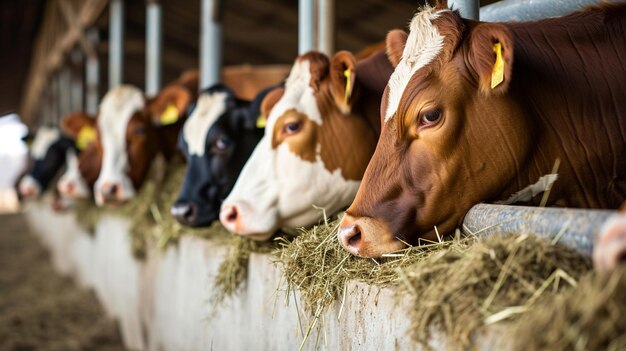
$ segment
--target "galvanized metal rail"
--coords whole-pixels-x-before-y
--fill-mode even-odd
[[[591,257],[595,240],[601,227],[611,215],[617,211],[562,208],[549,208],[479,204],[470,209],[463,222],[463,231],[468,234],[474,234],[482,236],[514,234],[527,234],[539,236],[558,243],[566,245],[587,256]]]

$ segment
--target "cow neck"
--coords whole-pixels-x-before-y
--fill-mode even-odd
[[[356,71],[357,78],[355,84],[355,100],[352,104],[355,113],[365,116],[372,128],[376,133],[376,135],[380,135],[381,130],[380,107],[380,103],[385,89],[393,70],[384,50],[382,50],[370,56],[357,62]]]
[[[550,172],[557,158],[561,159],[559,179],[554,185],[552,199],[560,200],[563,205],[590,207],[617,207],[624,199],[624,185],[626,174],[626,164],[621,158],[626,147],[626,104],[618,98],[626,89],[626,47],[623,41],[626,16],[606,18],[601,10],[577,14],[561,20],[557,19],[544,20],[539,23],[521,23],[508,25],[515,39],[514,68],[509,95],[515,98],[527,116],[534,116],[532,132],[536,133],[535,149],[528,161],[529,179],[516,179],[514,188],[535,182],[540,177]],[[607,203],[595,194],[611,194]],[[560,198],[560,191],[575,194],[568,198]],[[621,6],[622,12],[626,11],[626,6]]]

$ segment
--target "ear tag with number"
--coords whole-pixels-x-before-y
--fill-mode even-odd
[[[83,126],[77,135],[75,144],[76,144],[77,149],[81,151],[85,149],[89,144],[95,141],[97,134],[95,129],[91,126]]]
[[[352,86],[351,77],[351,70],[352,69],[348,68],[344,71],[344,75],[346,79],[346,85],[344,97],[344,104],[347,105],[349,101],[351,93],[351,84]]]
[[[173,103],[169,103],[166,108],[161,115],[160,118],[161,125],[168,125],[176,123],[178,121],[180,113],[178,109]]]
[[[496,55],[496,60],[494,64],[492,73],[491,82],[491,88],[493,89],[503,82],[504,78],[504,62],[502,58],[502,50],[501,43],[495,43],[493,46],[493,51]]]
[[[260,129],[265,128],[267,123],[267,121],[266,117],[262,114],[260,114],[257,119],[256,122],[256,127]]]

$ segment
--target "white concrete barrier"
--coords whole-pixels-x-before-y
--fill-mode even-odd
[[[30,203],[26,211],[31,227],[51,253],[54,265],[60,273],[72,276],[83,285],[94,289],[108,313],[118,319],[125,345],[132,350],[297,350],[310,321],[307,314],[301,310],[299,315],[292,295],[289,305],[285,305],[285,295],[280,286],[282,272],[272,264],[267,255],[252,254],[249,261],[247,282],[238,294],[225,302],[214,318],[209,319],[212,281],[229,248],[211,241],[184,235],[177,245],[172,245],[164,252],[150,250],[145,260],[135,260],[131,254],[129,224],[125,218],[105,214],[97,225],[94,235],[87,233],[78,227],[72,213],[55,214],[46,203]],[[396,301],[392,291],[355,282],[348,285],[348,295],[340,318],[338,319],[339,302],[323,318],[323,332],[320,336],[318,348],[332,350],[406,350],[416,348],[407,331],[410,323],[405,313],[407,301]],[[315,349],[318,331],[314,331],[308,339],[305,349]]]

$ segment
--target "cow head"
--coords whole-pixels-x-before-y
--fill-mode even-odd
[[[513,40],[503,24],[464,22],[457,13],[444,7],[426,7],[413,18],[408,35],[402,31],[390,31],[387,40],[389,58],[396,67],[381,102],[382,133],[357,195],[342,221],[338,235],[340,241],[348,251],[358,256],[371,257],[401,249],[405,243],[418,244],[420,238],[436,240],[438,233],[452,232],[472,205],[484,201],[497,199],[512,182],[530,147],[530,125],[521,118],[520,110],[507,95],[513,64]]]
[[[36,133],[31,146],[30,153],[33,160],[33,166],[30,172],[21,179],[17,189],[22,197],[31,197],[39,195],[48,185],[65,164],[65,151],[71,146],[72,142],[60,134],[59,128],[46,126],[42,126]]]
[[[206,226],[218,218],[221,202],[231,190],[244,164],[263,135],[263,129],[256,124],[260,114],[260,104],[262,100],[273,87],[261,92],[251,104],[237,99],[230,89],[222,85],[215,85],[201,94],[193,111],[187,120],[179,137],[179,145],[187,161],[187,169],[179,197],[171,209],[172,214],[181,223],[192,226]]]
[[[96,160],[92,160],[93,156],[92,145],[97,138],[96,123],[95,117],[83,112],[75,112],[63,118],[61,122],[61,127],[63,131],[72,141],[73,147],[66,152],[66,170],[57,183],[57,189],[62,198],[71,199],[77,199],[89,197],[91,193],[90,189],[93,185],[98,175],[100,165],[99,156]],[[83,168],[95,168],[95,172],[81,172],[79,157],[85,158],[82,162]],[[83,177],[83,173],[88,176]],[[85,167],[88,165],[92,167]]]
[[[224,226],[233,232],[260,240],[268,239],[279,227],[299,227],[314,224],[320,217],[320,211],[313,206],[324,208],[330,214],[343,208],[352,200],[377,139],[377,133],[364,116],[353,112],[352,106],[358,92],[354,89],[357,76],[355,59],[349,52],[340,52],[330,60],[323,54],[311,52],[297,58],[283,89],[273,90],[264,100],[264,109],[270,110],[264,135],[244,167],[232,191],[223,203],[219,218]]]

